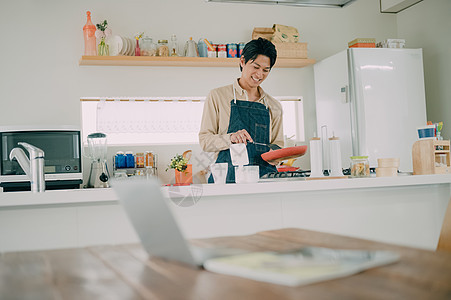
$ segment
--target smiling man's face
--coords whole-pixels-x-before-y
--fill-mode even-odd
[[[262,55],[258,55],[255,60],[249,60],[245,65],[244,61],[244,57],[241,57],[240,63],[242,67],[242,74],[240,80],[240,85],[244,88],[256,88],[266,79],[269,74],[270,70],[270,60],[268,56]]]

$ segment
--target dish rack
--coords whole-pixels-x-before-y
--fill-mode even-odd
[[[413,173],[414,175],[437,174],[446,174],[451,173],[450,162],[450,140],[440,140],[426,139],[424,140],[420,140],[415,142],[412,148]]]

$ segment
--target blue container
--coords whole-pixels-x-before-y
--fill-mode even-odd
[[[435,138],[435,126],[433,125],[429,125],[421,128],[418,128],[418,135],[419,139]]]
[[[227,57],[230,58],[236,58],[237,56],[237,44],[227,44]]]
[[[127,151],[129,152],[126,152],[126,168],[134,168],[135,166],[135,158],[132,152],[131,151]]]
[[[237,56],[239,59],[242,55],[243,50],[245,46],[245,43],[239,43],[237,49]]]
[[[208,57],[208,48],[202,37],[200,40],[199,38],[198,46],[199,56],[202,57]]]
[[[121,152],[117,152],[115,156],[115,165],[116,169],[125,168],[126,168],[126,157],[123,152],[119,151]]]

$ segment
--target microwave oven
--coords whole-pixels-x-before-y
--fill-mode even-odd
[[[0,186],[4,192],[13,191],[25,191],[30,190],[30,181],[28,177],[22,169],[17,161],[9,158],[11,150],[16,147],[21,147],[29,158],[29,154],[25,149],[18,145],[19,142],[25,142],[44,150],[44,174],[46,185],[46,189],[70,189],[79,188],[82,183],[81,135],[78,128],[70,126],[62,126],[46,128],[41,127],[21,126],[0,126],[0,153],[1,157],[0,166]]]

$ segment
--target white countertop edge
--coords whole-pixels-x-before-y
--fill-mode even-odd
[[[366,178],[340,179],[319,179],[321,180],[268,182],[249,184],[228,184],[224,185],[206,184],[200,184],[189,186],[169,187],[167,186],[163,187],[163,193],[172,198],[176,198],[185,197],[195,189],[200,190],[202,196],[227,196],[249,194],[274,193],[280,193],[304,191],[318,191],[369,188],[397,187],[406,186],[440,184],[451,184],[451,174],[439,174],[435,175],[421,175],[409,176]],[[88,189],[66,190],[50,190],[43,193],[17,192],[0,193],[0,208],[27,206],[31,206],[76,204],[92,204],[110,202],[113,204],[117,203],[118,199],[113,189],[109,188],[107,189]]]

